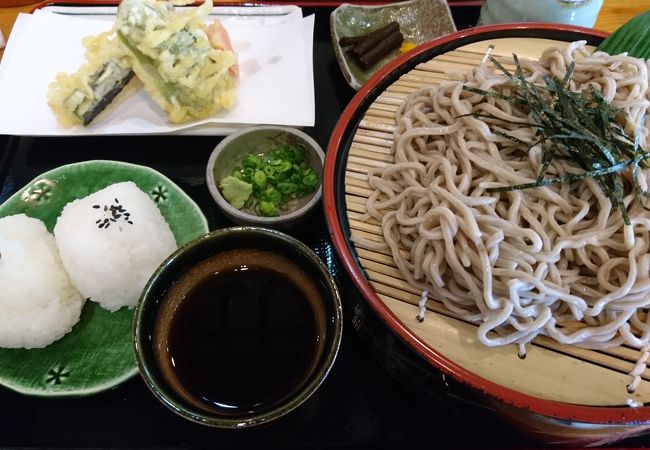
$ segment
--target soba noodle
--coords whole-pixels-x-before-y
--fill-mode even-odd
[[[487,192],[486,188],[534,182],[540,169],[541,146],[528,147],[493,133],[494,125],[527,143],[535,142],[535,128],[508,127],[507,123],[461,115],[482,113],[517,122],[529,120],[528,113],[505,100],[462,90],[464,86],[510,94],[515,88],[510,80],[489,63],[483,63],[461,78],[422,88],[411,94],[399,109],[393,147],[395,162],[368,175],[373,192],[367,202],[367,213],[380,222],[384,241],[401,273],[410,285],[441,301],[455,316],[478,324],[478,340],[488,346],[519,344],[520,350],[538,335],[545,335],[561,343],[603,350],[623,343],[643,350],[643,356],[632,371],[637,385],[647,357],[650,334],[650,214],[629,191],[623,197],[631,222],[628,226],[594,179],[502,193]],[[546,74],[562,79],[572,61],[576,62],[570,85],[575,92],[592,85],[601,90],[607,101],[628,113],[624,128],[630,136],[642,128],[641,147],[650,151],[647,113],[650,108],[648,65],[644,61],[622,55],[590,54],[582,41],[564,47],[545,50],[539,62],[521,61],[527,80],[542,85]],[[555,159],[548,168],[548,177],[584,172],[569,161]],[[648,189],[650,170],[641,169],[637,176],[641,189]],[[357,239],[355,245],[378,248],[365,240]]]

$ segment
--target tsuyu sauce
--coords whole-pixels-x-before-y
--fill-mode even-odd
[[[193,403],[223,415],[238,415],[262,412],[276,406],[301,387],[313,369],[319,353],[321,328],[314,310],[314,301],[296,280],[294,273],[282,273],[289,268],[278,266],[275,257],[265,265],[256,250],[252,250],[257,256],[245,264],[227,263],[225,267],[214,267],[196,281],[174,308],[170,318],[163,357],[168,359],[167,367],[173,372],[172,377]],[[300,270],[295,264],[291,269]]]

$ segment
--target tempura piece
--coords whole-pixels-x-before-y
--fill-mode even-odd
[[[207,0],[199,7],[176,11],[173,4],[182,4],[183,0],[176,2],[157,0],[123,0],[119,5],[116,21],[112,31],[84,39],[87,62],[74,74],[59,73],[49,88],[48,103],[62,125],[68,127],[77,124],[88,125],[115,97],[136,73],[149,95],[169,116],[171,122],[179,123],[204,118],[234,105],[238,71],[237,61],[228,34],[218,20],[206,27],[204,19],[212,10],[212,0]]]
[[[63,126],[68,127],[78,124],[88,125],[115,97],[135,74],[131,69],[131,58],[121,44],[116,39],[110,39],[110,33],[103,33],[97,36],[84,38],[83,44],[87,50],[85,55],[87,62],[74,74],[59,73],[49,87],[48,96],[48,103]]]
[[[170,121],[177,123],[204,118],[234,105],[236,99],[235,90],[237,79],[237,60],[224,29],[218,24],[207,27],[203,21],[212,9],[212,0],[206,1],[199,7],[177,12],[170,2],[151,0],[123,0],[119,5],[115,31],[120,41],[132,56],[133,69],[154,101],[168,113]]]

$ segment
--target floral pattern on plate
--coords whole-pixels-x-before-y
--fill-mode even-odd
[[[83,308],[80,320],[68,334],[45,348],[35,349],[14,349],[0,348],[0,385],[24,394],[46,397],[72,397],[94,394],[114,387],[135,375],[137,371],[132,345],[132,329],[133,310],[123,308],[113,313],[102,308],[96,303],[87,301]],[[63,207],[68,203],[117,182],[132,181],[155,201],[169,225],[179,246],[209,231],[205,216],[195,202],[167,177],[148,167],[113,161],[89,161],[59,167],[40,175],[17,192],[0,206],[0,217],[21,213],[43,220],[48,230],[52,230]]]

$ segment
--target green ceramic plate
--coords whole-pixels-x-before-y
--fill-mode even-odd
[[[131,331],[133,311],[123,308],[112,314],[93,302],[85,302],[79,323],[61,339],[42,349],[0,349],[0,384],[19,392],[30,395],[48,397],[82,396],[96,393],[113,387],[138,373],[132,346]],[[43,220],[48,229],[52,230],[64,205],[73,200],[84,197],[111,184],[124,181],[133,181],[155,201],[169,224],[179,246],[209,231],[207,221],[200,209],[183,191],[170,180],[158,172],[147,167],[112,161],[89,161],[60,167],[41,175],[15,194],[0,206],[0,217],[22,213]]]
[[[367,70],[362,69],[347,53],[346,49],[342,49],[338,43],[340,37],[362,35],[375,30],[393,21],[397,21],[400,25],[400,30],[404,36],[405,41],[418,45],[435,38],[456,31],[447,0],[410,0],[404,2],[388,3],[377,5],[363,5],[343,4],[335,9],[330,16],[330,33],[337,60],[344,76],[350,86],[357,90],[381,67],[399,55],[399,51],[395,50],[381,60],[374,66]]]

